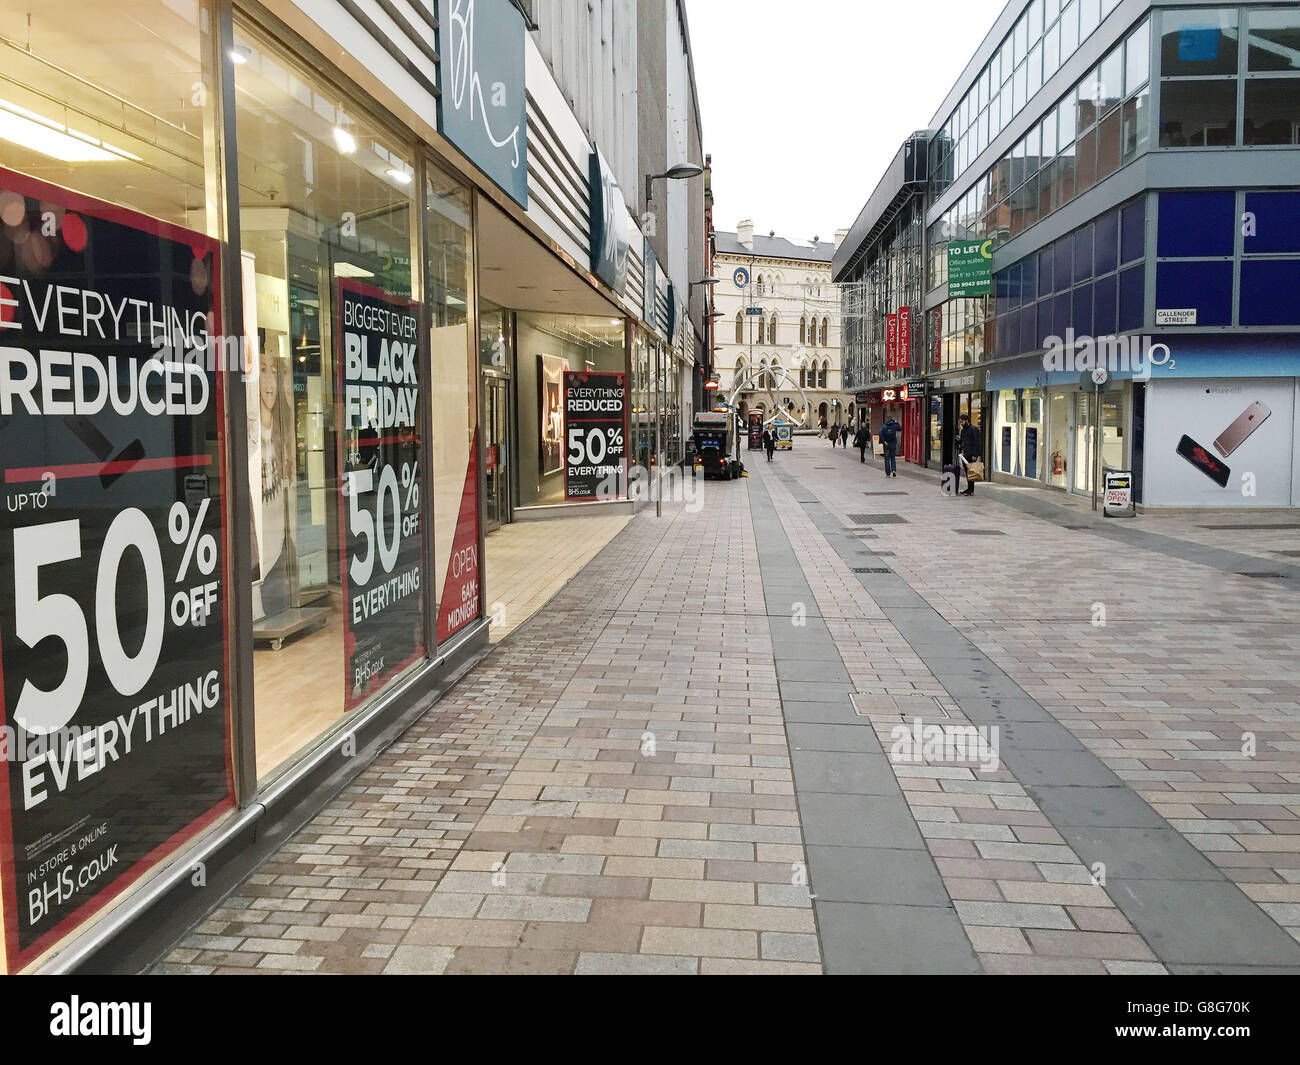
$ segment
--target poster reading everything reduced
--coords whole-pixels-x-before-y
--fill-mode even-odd
[[[225,544],[226,496],[223,480],[223,347],[216,342],[218,245],[207,237],[0,169],[0,481],[5,501],[0,513],[0,855],[7,961],[11,972],[27,964],[233,803],[228,728]]]
[[[345,699],[350,710],[393,676],[424,655],[426,647],[423,601],[423,557],[420,504],[423,480],[419,459],[419,306],[411,300],[347,280],[338,281],[338,370],[341,407],[340,536],[346,658]]]
[[[627,497],[626,447],[626,394],[624,373],[565,371],[563,379],[566,459],[565,472],[565,499],[572,500],[618,499]]]

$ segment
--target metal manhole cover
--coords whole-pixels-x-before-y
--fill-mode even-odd
[[[1082,531],[1088,531],[1092,526],[1079,524],[1065,524],[1061,527],[1067,530]]]
[[[1277,550],[1272,553],[1286,557],[1300,557],[1300,550]]]
[[[866,496],[905,496],[909,493],[902,491],[865,491],[862,493]]]
[[[1002,530],[963,529],[956,529],[955,532],[960,535],[983,536],[1006,535]]]
[[[907,523],[906,519],[896,514],[847,514],[848,520],[854,524],[862,525]]]
[[[855,567],[851,571],[856,574],[887,574],[893,571],[886,567]]]
[[[1261,579],[1286,579],[1288,575],[1276,572],[1265,572],[1243,571],[1236,574],[1245,577]]]

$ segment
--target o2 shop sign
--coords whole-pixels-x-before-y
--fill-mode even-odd
[[[414,301],[348,280],[338,281],[339,393],[343,398],[340,468],[346,526],[340,535],[345,611],[345,647],[348,660],[345,681],[345,705],[350,709],[425,654],[420,446],[417,417],[420,387],[418,366],[419,307]]]
[[[225,577],[224,388],[216,354],[218,245],[207,237],[0,169],[0,243],[0,350],[0,671],[0,772],[5,790],[0,818],[0,865],[9,971],[21,968],[234,803],[229,757]]]

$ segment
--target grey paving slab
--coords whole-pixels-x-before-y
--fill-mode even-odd
[[[1223,875],[1179,833],[1169,827],[1141,828],[1078,826],[1061,825],[1057,828],[1089,867],[1099,862],[1104,864],[1108,886],[1113,886],[1112,896],[1123,909],[1123,881],[1135,880],[1223,881]]]
[[[1153,828],[1165,828],[1167,823],[1150,805],[1125,785],[1103,788],[1047,784],[1026,787],[1027,792],[1053,824],[1059,826]]]
[[[847,701],[821,701],[809,702],[787,698],[783,694],[782,701],[783,715],[788,723],[837,724],[860,725],[866,724],[865,720],[857,715]],[[792,690],[798,693],[797,684]]]
[[[1080,745],[1077,749],[1035,749],[1016,746],[1009,735],[1001,750],[1003,758],[1014,764],[1014,773],[1023,785],[1055,784],[1107,788],[1121,785],[1121,779],[1099,759]]]
[[[867,754],[804,750],[791,750],[791,760],[798,793],[825,792],[840,794],[898,795],[900,791],[895,775],[887,759],[883,754],[871,755]]]
[[[830,684],[841,684],[847,689],[851,689],[850,677],[841,660],[838,656],[833,660],[806,658],[779,660],[775,663],[778,681],[815,681]]]
[[[856,724],[836,725],[801,723],[790,722],[786,725],[791,750],[848,752],[880,753],[881,746],[874,732],[863,718]],[[800,785],[796,778],[796,789]]]
[[[950,902],[930,855],[921,850],[859,846],[825,846],[810,844],[807,848],[812,889],[819,901],[832,902],[889,903],[947,908]]]
[[[1169,964],[1216,966],[1290,966],[1300,970],[1300,944],[1284,933],[1231,882],[1204,883],[1165,879],[1156,880],[1126,879],[1116,885],[1112,894],[1127,916],[1139,928],[1158,957]]]
[[[783,697],[788,687],[792,695],[802,701],[824,701],[849,706],[849,696],[854,686],[848,681],[846,672],[844,682],[810,681],[785,682],[783,678],[778,677],[778,682],[781,683]]]
[[[895,848],[925,851],[924,840],[903,796],[882,796],[810,792],[800,796],[800,815],[806,841],[810,845]]]
[[[822,929],[834,928],[833,936],[823,930],[822,947],[827,974],[933,975],[938,974],[980,974],[982,969],[955,911],[950,907],[850,903],[818,900],[814,905]]]
[[[1035,750],[1040,751],[1056,751],[1085,752],[1086,748],[1067,728],[1055,722],[1032,721],[1028,722],[1014,721],[999,725],[999,736],[1009,749],[1021,751]]]

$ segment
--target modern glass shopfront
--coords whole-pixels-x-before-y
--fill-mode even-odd
[[[1019,389],[1003,389],[993,394],[993,432],[990,441],[994,473],[1010,478],[1020,478],[1083,494],[1091,494],[1098,459],[1103,469],[1130,469],[1131,410],[1132,382],[1113,381],[1102,393],[1099,404],[1095,394],[1075,388],[1030,387]]]
[[[0,437],[7,492],[0,561],[5,799],[0,864],[6,971],[30,967],[187,843],[390,704],[406,683],[481,633],[480,532],[481,486],[480,411],[488,410],[495,446],[503,432],[495,406],[480,399],[480,360],[490,316],[476,321],[473,191],[412,132],[393,120],[295,38],[266,33],[237,13],[227,49],[211,38],[224,23],[215,7],[131,0],[102,9],[53,1],[32,10],[24,48],[8,42],[0,111],[0,314],[6,387]],[[573,366],[623,362],[622,335],[594,337],[580,354],[530,322],[528,357],[554,352]],[[59,743],[76,741],[104,752],[92,774],[63,775]],[[125,22],[151,28],[148,48],[120,31]]]

